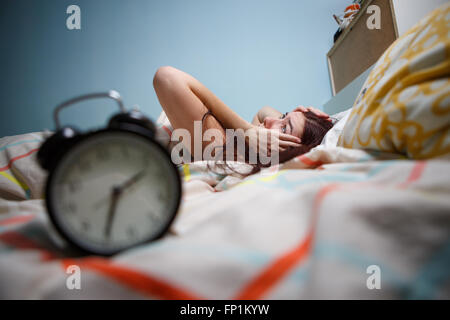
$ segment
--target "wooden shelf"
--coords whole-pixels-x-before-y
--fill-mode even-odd
[[[375,63],[388,47],[398,38],[398,34],[395,15],[392,0],[366,0],[361,9],[349,25],[339,37],[327,54],[327,60],[333,96],[341,90],[353,80]],[[367,19],[371,16],[365,12],[370,5],[376,5],[380,7],[381,15],[381,28],[370,30],[367,26]]]

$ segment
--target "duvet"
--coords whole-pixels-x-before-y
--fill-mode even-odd
[[[36,153],[47,134],[43,132],[0,138],[0,299],[334,299],[450,299],[450,162],[442,160],[412,161],[391,154],[344,148],[324,144],[284,164],[266,169],[245,179],[233,174],[216,174],[203,161],[180,165],[179,169],[183,179],[183,194],[181,207],[169,232],[160,240],[142,245],[108,258],[93,256],[75,256],[54,229],[48,218],[43,198],[46,175],[36,162]],[[80,271],[80,287],[75,288],[68,285],[74,266]]]

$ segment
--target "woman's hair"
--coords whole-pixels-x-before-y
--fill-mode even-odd
[[[288,147],[287,150],[280,152],[279,157],[279,162],[282,163],[307,152],[321,143],[326,133],[333,127],[333,123],[327,119],[317,116],[314,112],[308,111],[303,113],[305,117],[305,121],[303,133],[301,137],[301,147]],[[222,159],[224,159],[224,163],[215,163],[215,167],[223,170],[227,168],[236,173],[244,177],[259,172],[262,168],[271,166],[271,163],[265,164],[261,163],[258,155],[257,160],[257,164],[249,164],[249,154],[250,154],[248,146],[246,144],[244,155],[239,155],[236,149],[237,142],[234,140],[234,160],[238,161],[239,158],[253,167],[248,173],[242,173],[238,172],[233,168],[229,166],[226,160],[226,143],[222,146],[220,151]],[[205,118],[203,116],[202,122]]]

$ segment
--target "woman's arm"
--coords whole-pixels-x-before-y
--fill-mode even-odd
[[[220,129],[235,129],[252,130],[255,135],[259,137],[262,134],[267,134],[268,129],[258,127],[248,122],[242,118],[217,97],[207,88],[195,78],[184,72],[172,67],[160,67],[154,76],[153,83],[156,93],[161,104],[174,129],[183,128],[188,130],[192,137],[195,137],[194,126],[194,121],[201,121],[204,114],[209,110],[220,123]],[[271,132],[270,142],[272,142],[272,136],[275,143],[281,147],[288,145],[293,141],[299,142],[299,138],[286,134],[278,132]],[[194,141],[192,138],[190,150],[194,150]]]
[[[252,127],[252,124],[242,118],[235,112],[229,107],[213,93],[201,83],[197,79],[197,80],[192,82],[190,88],[194,94],[195,94],[220,122],[224,127],[226,129],[241,129],[246,130]]]
[[[252,121],[253,126],[254,125],[258,125],[262,124],[265,118],[268,117],[272,117],[277,118],[282,116],[282,113],[275,109],[269,106],[264,106],[266,107],[261,108],[254,117]]]
[[[182,71],[172,67],[160,67],[154,77],[154,86],[160,102],[173,126],[190,129],[194,120],[200,120],[205,112],[209,110],[225,129],[242,129],[246,130],[253,125],[243,119],[222,101],[211,91],[199,81],[190,75]]]

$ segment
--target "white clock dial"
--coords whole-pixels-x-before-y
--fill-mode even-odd
[[[109,254],[156,237],[166,230],[173,218],[179,203],[179,191],[178,174],[168,158],[157,145],[136,134],[116,131],[105,131],[96,134],[79,143],[64,156],[52,175],[49,199],[56,225],[77,245],[90,251]]]

